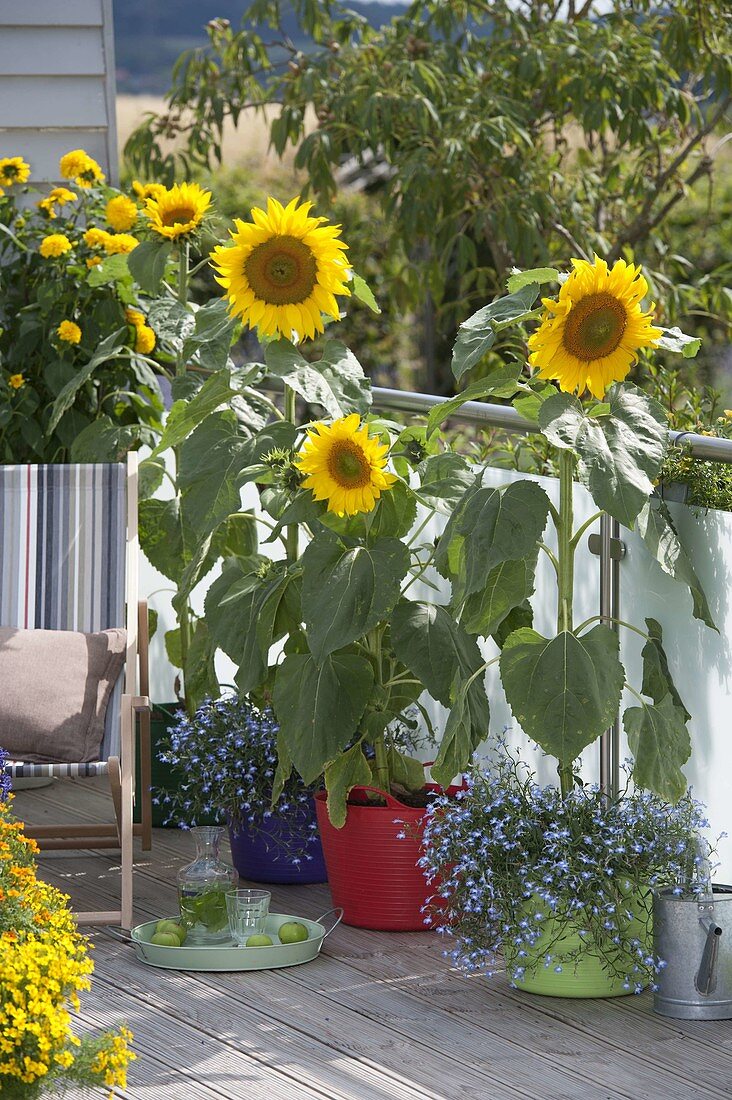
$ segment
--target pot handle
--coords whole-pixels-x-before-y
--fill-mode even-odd
[[[352,788],[350,793],[357,792],[373,792],[377,794],[386,801],[387,807],[399,809],[405,809],[404,804],[400,802],[390,794],[381,789],[371,785],[364,785],[358,784]]]
[[[326,931],[322,939],[324,940],[333,932],[344,916],[344,909],[341,907],[334,907],[315,919],[317,923],[322,923],[324,919],[336,913],[335,919],[330,927]]]
[[[700,918],[700,923],[707,933],[698,972],[694,982],[696,990],[703,995],[711,995],[716,988],[717,980],[716,970],[718,958],[719,941],[723,930],[710,918]]]

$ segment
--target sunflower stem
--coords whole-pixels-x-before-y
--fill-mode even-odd
[[[297,561],[299,554],[299,528],[297,524],[291,524],[287,527],[286,538],[286,546],[287,558],[289,562],[293,562]],[[284,389],[284,420],[296,426],[296,393],[291,387],[285,384]]]
[[[572,623],[574,571],[573,518],[573,501],[574,483],[573,479],[574,457],[571,451],[562,449],[559,453],[559,508],[555,523],[557,530],[557,586],[558,590],[557,611],[557,633],[572,631]],[[571,792],[573,785],[572,761],[559,759],[558,770],[562,794],[564,798]]]
[[[183,688],[185,708],[189,716],[194,712],[188,685],[188,663],[191,640],[191,608],[188,600],[181,607],[178,618],[179,622],[181,663],[183,675]],[[190,243],[186,240],[179,245],[179,254],[177,296],[179,303],[185,308],[188,302]],[[181,447],[174,447],[175,475],[176,494],[181,495],[178,488],[181,457]],[[176,356],[176,377],[185,374],[186,370],[183,353],[182,341]],[[183,537],[182,524],[182,511],[178,509],[181,527],[181,537]]]

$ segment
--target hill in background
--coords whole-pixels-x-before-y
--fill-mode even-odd
[[[205,29],[207,22],[216,17],[227,18],[237,29],[241,24],[243,11],[248,7],[246,0],[115,0],[114,7],[115,42],[118,92],[130,94],[161,94],[169,90],[172,65],[184,50],[204,44],[206,40]],[[348,7],[364,16],[375,27],[390,21],[398,7],[406,5],[406,0],[365,1],[353,0]],[[299,37],[297,23],[293,15],[285,15],[282,30],[299,47],[306,45]]]

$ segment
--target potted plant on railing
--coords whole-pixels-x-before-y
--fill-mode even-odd
[[[548,835],[580,820],[588,854],[596,843],[599,853],[613,831],[620,845],[633,845],[638,837],[622,825],[625,806],[606,805],[599,796],[579,793],[578,757],[615,721],[624,688],[637,702],[625,710],[623,720],[633,758],[633,783],[672,803],[681,798],[687,785],[681,769],[691,752],[687,711],[671,679],[659,622],[647,618],[644,630],[627,622],[595,616],[577,625],[573,614],[574,556],[580,539],[605,511],[628,528],[636,525],[646,545],[666,572],[689,585],[695,616],[714,628],[705,595],[678,539],[664,502],[650,500],[667,447],[668,425],[661,405],[624,380],[641,349],[656,345],[679,351],[689,343],[680,332],[657,329],[641,304],[648,288],[639,270],[619,260],[611,270],[597,257],[594,262],[574,261],[574,271],[563,279],[557,300],[544,299],[543,308],[533,309],[539,283],[560,279],[557,272],[546,270],[516,274],[508,287],[513,293],[480,311],[460,328],[452,364],[459,379],[496,339],[496,328],[537,318],[542,322],[528,341],[533,378],[518,385],[517,407],[558,450],[559,496],[557,507],[535,481],[517,481],[501,489],[483,486],[481,470],[456,505],[437,547],[436,562],[453,587],[451,605],[467,633],[497,640],[500,652],[486,664],[498,663],[504,693],[519,725],[547,754],[557,759],[559,795],[531,793],[544,808],[528,807],[529,818]],[[571,958],[581,934],[585,956],[596,954],[592,930],[563,895],[553,907],[536,887],[522,896],[530,910],[522,918],[533,931],[551,924],[557,969],[529,985],[530,963],[536,971],[537,957],[507,959],[525,987],[560,994],[565,988],[564,956]],[[538,553],[547,554],[556,577],[557,629],[547,638],[533,629],[530,598]],[[619,655],[619,628],[634,630],[644,637],[640,691],[629,685]],[[464,760],[471,743],[459,720],[466,706],[457,688],[445,736],[460,743],[454,756]],[[637,875],[629,875],[623,910],[642,921],[640,891],[647,889],[646,866],[637,859]],[[599,510],[575,530],[573,516],[575,476],[586,486]],[[470,396],[480,396],[491,375],[430,414],[431,430]],[[521,796],[511,772],[499,772],[497,781],[509,802]],[[524,295],[525,316],[505,321],[508,303]],[[616,975],[604,970],[606,995],[618,992]],[[541,533],[549,516],[556,533],[554,549]],[[620,905],[617,883],[607,896]],[[547,946],[538,934],[529,946]],[[537,835],[534,851],[546,851]],[[533,868],[525,881],[537,883]],[[478,799],[486,789],[478,780]],[[507,904],[502,894],[495,906]]]
[[[243,697],[231,695],[203,703],[191,719],[182,711],[168,730],[168,739],[162,748],[162,758],[180,778],[176,788],[154,793],[163,810],[165,823],[187,828],[216,824],[228,827],[233,864],[241,877],[252,881],[299,884],[325,882],[326,875],[313,802],[314,788],[306,787],[295,774],[287,779],[273,800],[277,761],[277,724],[271,713],[262,713]]]

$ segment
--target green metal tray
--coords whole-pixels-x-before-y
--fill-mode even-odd
[[[314,922],[301,916],[269,913],[264,931],[275,941],[272,946],[254,947],[239,947],[232,942],[214,945],[184,945],[176,947],[154,945],[150,941],[155,932],[158,920],[146,922],[132,929],[130,941],[139,960],[144,964],[156,967],[186,971],[244,971],[280,968],[304,964],[317,957],[324,941],[342,919],[343,909],[338,908],[327,911]],[[289,921],[298,921],[308,929],[308,940],[293,944],[280,944],[277,937],[280,926]],[[328,928],[322,922],[330,916],[335,918]]]

